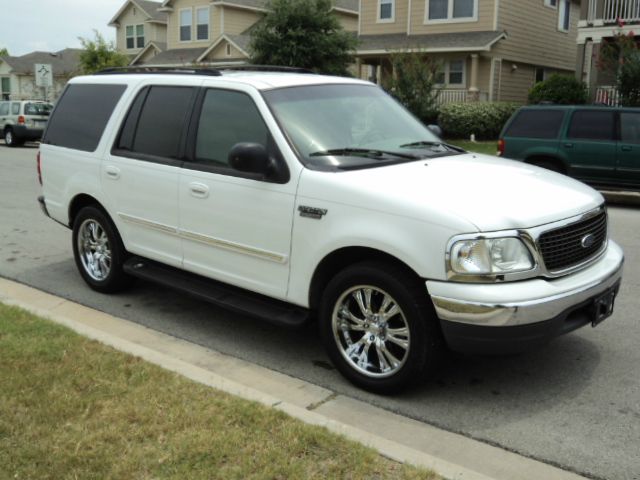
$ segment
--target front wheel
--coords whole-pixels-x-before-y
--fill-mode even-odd
[[[336,367],[348,380],[362,388],[378,393],[393,393],[420,381],[436,371],[442,351],[442,338],[437,320],[423,284],[402,268],[391,264],[364,262],[348,268],[337,275],[329,284],[324,292],[320,313],[320,326],[322,339],[328,354]]]
[[[74,220],[72,239],[75,262],[82,277],[91,288],[102,293],[109,293],[121,290],[129,286],[133,279],[123,271],[123,265],[127,254],[115,226],[105,213],[100,209],[94,206],[83,207]]]

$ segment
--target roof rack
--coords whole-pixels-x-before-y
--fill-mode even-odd
[[[224,70],[237,71],[245,71],[268,72],[300,73],[305,74],[315,74],[312,70],[300,67],[279,66],[263,65],[239,65],[235,66],[222,67],[220,68]]]
[[[144,73],[145,74],[169,74],[192,75],[221,76],[222,72],[218,69],[213,68],[193,67],[180,67],[144,66],[131,66],[129,67],[113,67],[105,69],[95,73],[95,75],[128,74]]]

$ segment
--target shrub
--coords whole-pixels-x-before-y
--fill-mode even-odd
[[[480,102],[449,104],[441,106],[438,121],[446,137],[451,138],[469,138],[471,134],[475,134],[476,138],[492,140],[497,138],[504,125],[520,105],[515,103],[499,102],[490,103]]]
[[[551,102],[555,104],[562,104],[573,105],[586,103],[588,99],[588,92],[585,83],[578,80],[574,77],[570,75],[553,74],[547,80],[537,83],[529,92],[528,101],[532,104],[538,104],[542,102]]]
[[[601,46],[600,53],[597,64],[599,70],[604,71],[616,72],[616,85],[620,94],[620,102],[622,106],[640,107],[640,46],[636,40],[633,31],[626,33],[622,30],[624,23],[619,21],[619,28],[615,33],[612,39],[603,42]]]

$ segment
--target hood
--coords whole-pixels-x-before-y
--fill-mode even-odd
[[[464,154],[456,156],[428,159],[397,165],[331,174],[314,172],[314,174],[329,176],[310,190],[302,194],[330,201],[377,209],[389,213],[418,217],[429,222],[438,217],[438,223],[453,215],[472,224],[477,230],[486,232],[509,229],[534,227],[574,216],[596,208],[604,202],[603,196],[589,186],[563,175],[523,163],[480,154]]]

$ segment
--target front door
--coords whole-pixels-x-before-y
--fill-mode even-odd
[[[621,111],[620,116],[620,140],[618,146],[618,166],[617,177],[620,184],[631,185],[640,189],[640,112]]]
[[[615,138],[615,113],[611,110],[584,109],[575,111],[572,115],[566,136],[560,144],[560,148],[568,160],[572,176],[589,183],[604,184],[615,182],[616,154],[617,145]]]
[[[211,88],[203,92],[200,112],[192,133],[190,161],[186,161],[181,172],[179,186],[180,222],[180,235],[183,241],[184,269],[260,293],[284,299],[287,291],[292,222],[295,199],[295,181],[264,179],[232,169],[228,162],[229,151],[236,143],[247,142],[263,144],[274,160],[280,162],[279,154],[257,105],[249,94],[241,91]]]

